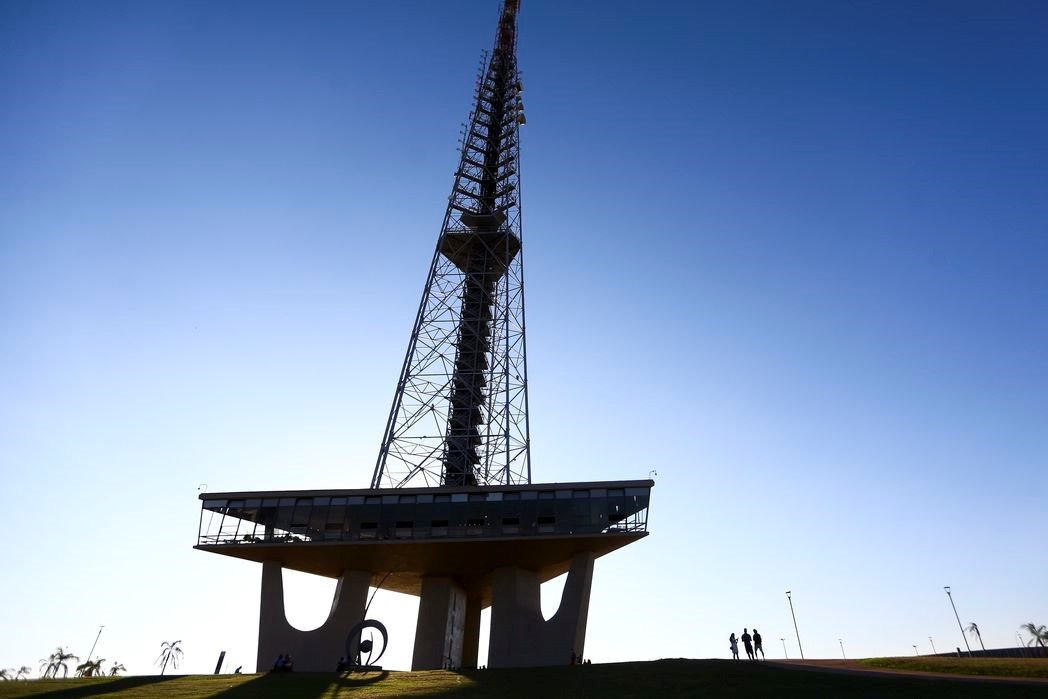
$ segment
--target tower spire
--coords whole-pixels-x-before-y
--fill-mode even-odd
[[[525,123],[520,95],[522,88],[516,62],[516,19],[520,0],[504,0],[494,45],[479,79],[451,193],[373,475],[371,487],[455,485],[502,485],[530,482],[530,462],[519,181],[519,127]]]

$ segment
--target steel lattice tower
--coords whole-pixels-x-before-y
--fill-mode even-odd
[[[516,58],[516,16],[520,0],[504,0],[493,51],[486,56],[476,86],[474,105],[463,139],[459,164],[403,366],[370,487],[505,485],[531,482],[529,441],[519,162],[519,127],[524,123]]]
[[[530,469],[518,137],[524,120],[515,52],[518,0],[503,0],[494,50],[483,59],[453,186],[401,372],[370,488],[352,490],[203,492],[196,548],[262,564],[256,666],[261,671],[292,647],[303,671],[322,672],[340,655],[369,666],[362,630],[382,625],[367,618],[370,588],[377,587],[419,597],[411,670],[478,667],[483,609],[490,609],[487,666],[494,668],[524,668],[563,665],[569,657],[583,657],[595,559],[646,537],[652,480],[532,484]],[[312,632],[295,629],[286,618],[283,573],[287,568],[339,580],[327,620]],[[566,575],[557,613],[547,621],[537,608],[543,582]]]

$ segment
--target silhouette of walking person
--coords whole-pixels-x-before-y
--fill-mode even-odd
[[[733,656],[733,660],[738,661],[739,659],[738,646],[738,642],[734,632],[732,632],[729,639],[730,645],[730,649]]]
[[[741,637],[741,641],[742,640],[749,659],[753,660],[755,659],[752,644],[752,638],[748,632],[748,630],[744,627],[744,632]]]
[[[757,629],[755,628],[753,633],[754,653],[754,659],[756,659],[756,651],[761,651],[762,659],[766,659],[762,646],[762,638]]]

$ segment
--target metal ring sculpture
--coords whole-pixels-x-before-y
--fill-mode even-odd
[[[354,665],[358,667],[373,665],[381,658],[388,646],[388,634],[384,625],[379,621],[365,619],[354,626],[349,633],[346,640],[346,657],[351,658]],[[365,628],[374,628],[379,632],[382,638],[382,650],[373,658],[374,646],[372,639],[363,640],[362,635]],[[357,640],[357,653],[353,653],[353,642]],[[363,653],[367,654],[367,662],[362,662],[361,657]]]

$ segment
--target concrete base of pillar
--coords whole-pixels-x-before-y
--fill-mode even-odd
[[[447,668],[458,668],[462,666],[464,629],[467,613],[467,596],[462,587],[449,577],[425,577],[422,583],[411,670],[425,670]]]
[[[294,628],[287,621],[285,613],[282,567],[279,562],[263,562],[258,646],[256,672],[265,672],[271,669],[278,655],[292,655],[294,670],[309,672],[333,672],[342,656],[346,655],[346,639],[351,628],[363,618],[371,576],[369,572],[344,570],[338,581],[329,616],[320,627],[311,631],[302,631]]]
[[[537,573],[512,566],[495,569],[492,582],[492,600],[488,666],[493,668],[565,665],[570,663],[573,652],[580,656],[584,654],[584,650],[589,600],[595,555],[591,553],[578,553],[573,556],[558,611],[549,621],[544,621],[541,610],[540,582]]]

